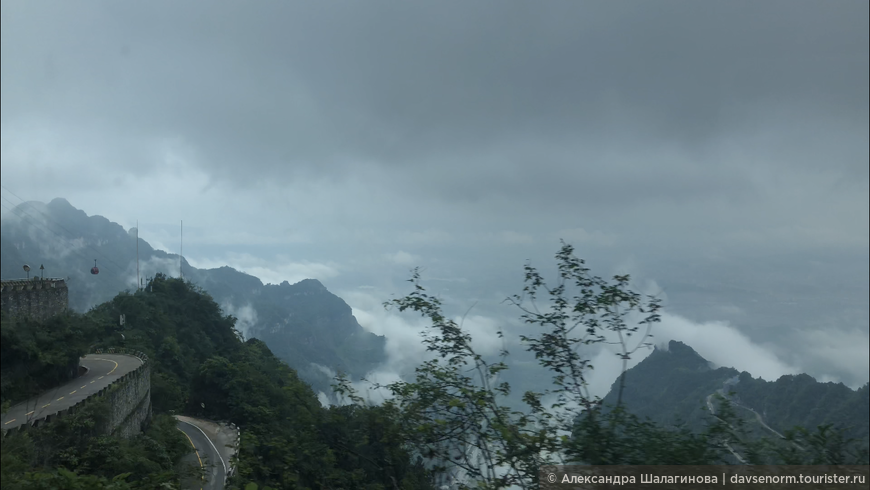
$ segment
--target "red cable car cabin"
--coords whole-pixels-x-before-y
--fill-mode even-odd
[[[95,275],[99,274],[99,270],[96,264],[96,258],[95,260],[95,264],[93,268],[91,268],[91,274]]]

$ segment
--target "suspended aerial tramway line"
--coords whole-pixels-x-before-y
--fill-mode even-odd
[[[39,213],[45,220],[40,220],[26,210],[21,208],[6,197],[1,197],[6,203],[0,201],[0,205],[19,218],[36,227],[40,227],[54,235],[64,242],[81,238],[40,210],[35,208],[30,208]],[[136,226],[136,255],[137,289],[142,287],[142,280],[139,267],[139,228],[137,219]],[[121,266],[90,244],[84,245],[104,260],[116,267],[118,271],[122,271],[126,268]],[[183,265],[183,247],[179,254],[179,274],[182,280],[184,276]],[[100,269],[97,264],[97,259],[94,259],[94,265],[90,270],[91,275],[99,275]],[[23,203],[27,202],[4,186],[0,185],[3,189]],[[46,224],[50,222],[65,232],[67,237]],[[83,251],[74,247],[69,247],[83,257]],[[183,246],[183,220],[182,222],[182,248]]]
[[[1,196],[0,206],[30,225],[41,228],[55,236],[65,243],[82,238],[59,223],[46,213],[36,208],[31,207],[26,209],[20,207],[4,196]],[[127,268],[119,266],[116,262],[89,243],[83,245],[101,258],[95,258],[93,266],[89,270],[91,275],[96,276],[100,274],[99,260],[107,261],[122,273]],[[136,225],[136,241],[135,254],[137,281],[137,289],[144,289],[143,279],[140,274],[139,259],[139,249],[138,219]],[[182,248],[179,252],[179,275],[184,281],[183,259]],[[85,251],[79,247],[74,247],[70,244],[70,250],[81,256],[85,256]],[[5,190],[24,203],[26,202],[11,191],[5,186],[0,185]],[[48,224],[53,224],[65,232],[66,236]],[[181,226],[181,248],[183,245],[183,220]],[[40,214],[43,220],[30,212],[31,209]],[[25,271],[29,279],[30,267],[25,265]],[[45,267],[41,265],[41,274]],[[148,277],[148,283],[153,278]]]
[[[64,242],[79,239],[69,229],[58,223],[48,215],[36,208],[32,208],[42,216],[46,222],[50,222],[66,232],[68,236],[64,236],[60,233],[25,210],[19,207],[7,198],[2,197],[9,204],[0,203],[5,208],[11,213],[29,224],[43,229],[49,232]],[[119,270],[125,269],[88,243],[86,247],[105,260],[112,264]],[[96,275],[100,272],[96,264],[96,258],[94,266],[90,271],[92,275]],[[23,203],[26,202],[3,185],[2,188],[17,198]],[[84,252],[74,247],[69,247],[79,255],[83,256]]]

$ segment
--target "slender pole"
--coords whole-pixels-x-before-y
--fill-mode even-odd
[[[136,238],[136,242],[137,276],[137,290],[141,288],[141,284],[139,264],[139,235],[138,237],[139,232],[138,219],[136,225],[136,232],[137,230]]]
[[[181,237],[180,258],[180,272],[181,278],[183,281],[183,220],[181,220]]]

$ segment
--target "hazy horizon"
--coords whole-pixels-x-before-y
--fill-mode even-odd
[[[338,8],[308,3],[164,2],[92,2],[81,4],[2,2],[0,109],[2,212],[22,203],[64,197],[75,207],[139,231],[153,247],[178,254],[180,220],[184,220],[184,258],[195,267],[233,266],[270,283],[315,278],[350,305],[363,328],[387,336],[390,360],[382,376],[392,376],[420,360],[419,318],[384,311],[380,303],[408,291],[409,268],[421,266],[424,286],[442,297],[448,314],[459,318],[474,304],[465,324],[485,349],[497,345],[496,328],[519,332],[518,312],[500,301],[520,291],[526,260],[552,278],[560,239],[565,239],[600,277],[629,272],[638,288],[666,296],[666,310],[655,340],[683,340],[710,361],[768,378],[801,372],[857,388],[870,378],[870,143],[868,2],[593,2],[355,3]],[[597,353],[596,388],[609,387],[619,368],[614,355]]]

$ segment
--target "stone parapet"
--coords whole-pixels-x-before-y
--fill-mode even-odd
[[[41,321],[58,314],[62,313],[69,308],[68,289],[64,279],[57,278],[0,280],[0,309],[11,316],[28,317]]]
[[[147,355],[138,351],[119,348],[93,350],[93,354],[124,354],[139,358],[143,363],[136,369],[120,377],[107,386],[96,393],[68,408],[44,415],[14,429],[3,433],[4,437],[11,433],[40,427],[56,419],[73,414],[88,404],[107,399],[110,407],[110,413],[107,427],[103,427],[103,432],[110,434],[117,434],[123,437],[128,438],[142,431],[150,421],[151,417],[150,382],[150,363]]]

